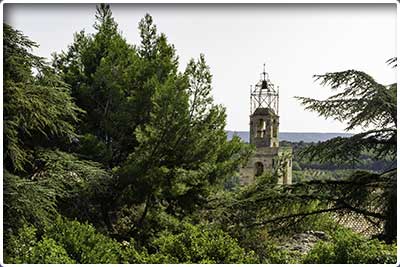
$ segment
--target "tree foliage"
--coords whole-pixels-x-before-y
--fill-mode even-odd
[[[343,91],[325,100],[318,100],[306,98],[298,98],[307,109],[315,111],[320,115],[326,117],[331,117],[340,121],[347,121],[349,130],[359,127],[366,130],[349,138],[335,138],[307,148],[303,153],[308,155],[312,158],[317,155],[320,162],[333,161],[331,160],[342,161],[357,160],[363,151],[371,151],[378,158],[385,156],[396,158],[397,138],[397,84],[383,85],[378,83],[369,75],[359,71],[350,70],[345,72],[330,73],[315,76],[322,81],[322,85],[329,85],[334,91],[343,87]],[[397,235],[396,222],[396,180],[397,172],[395,167],[380,174],[366,173],[355,173],[349,178],[357,184],[361,177],[366,183],[361,185],[364,192],[369,192],[358,196],[353,194],[353,208],[363,207],[359,211],[364,215],[381,214],[385,225],[383,238],[388,241],[394,241]],[[351,186],[345,190],[355,193],[361,189]],[[386,208],[378,209],[374,201]]]
[[[132,140],[127,139],[127,133],[132,131],[135,124],[133,117],[137,111],[132,108],[134,101],[133,97],[134,85],[128,81],[131,70],[139,61],[134,48],[126,42],[117,29],[117,24],[112,17],[112,13],[109,6],[103,4],[97,7],[95,27],[96,33],[87,36],[84,31],[75,34],[74,43],[70,45],[67,51],[54,55],[53,64],[59,74],[71,87],[71,91],[79,107],[86,111],[85,116],[81,117],[81,122],[79,126],[79,131],[82,136],[79,141],[79,146],[76,152],[82,154],[88,158],[102,162],[105,167],[111,167],[115,165],[115,160],[121,156],[115,154],[122,153],[125,147],[129,149],[132,145]]]
[[[74,103],[69,92],[69,86],[53,73],[50,67],[45,63],[44,59],[31,54],[31,50],[38,45],[31,41],[19,31],[12,29],[9,25],[4,24],[3,38],[4,56],[4,118],[3,122],[4,130],[4,154],[5,170],[22,172],[29,167],[35,147],[50,147],[56,144],[61,145],[70,143],[76,137],[74,124],[78,118],[78,114],[82,112]],[[33,75],[34,70],[37,74]]]
[[[118,173],[124,183],[134,190],[132,194],[143,195],[147,208],[162,200],[167,202],[167,211],[177,215],[192,211],[204,204],[207,196],[217,184],[221,186],[228,177],[233,174],[241,160],[243,151],[243,146],[237,138],[227,143],[224,130],[225,122],[225,113],[221,107],[213,104],[210,94],[210,88],[211,76],[202,55],[197,63],[193,60],[189,63],[185,77],[167,80],[165,85],[157,89],[153,99],[154,107],[150,115],[149,123],[137,129],[136,134],[139,145],[120,169]]]
[[[4,203],[5,233],[16,229],[25,223],[31,223],[38,227],[49,223],[60,210],[61,203],[76,198],[68,204],[79,205],[78,196],[85,199],[85,190],[91,191],[102,186],[109,177],[96,163],[80,160],[74,156],[58,150],[69,151],[79,136],[76,132],[76,126],[79,114],[83,114],[83,110],[78,107],[71,96],[69,87],[42,58],[33,55],[31,51],[36,45],[20,32],[4,24],[4,63],[6,67],[4,74],[4,176]]]
[[[162,233],[158,239],[154,240],[152,244],[157,249],[157,254],[152,255],[151,262],[160,263],[216,263],[256,263],[257,259],[253,251],[247,252],[236,243],[238,242],[221,230],[209,225],[192,225],[188,223],[184,223],[178,233],[168,232]]]
[[[397,259],[396,254],[396,245],[388,245],[381,242],[376,239],[369,240],[348,230],[342,229],[334,233],[332,240],[328,241],[323,241],[319,243],[307,254],[303,260],[303,263],[336,264],[374,264],[381,263],[391,264],[395,263]]]
[[[19,229],[18,235],[12,236],[9,241],[5,249],[5,253],[4,262],[9,263],[24,264],[28,263],[41,264],[45,263],[60,264],[72,264],[77,263],[69,257],[67,252],[63,247],[56,243],[54,239],[48,238],[46,237],[39,241],[38,240],[36,235],[37,231],[35,227],[30,227],[25,225],[25,226]]]
[[[16,235],[11,236],[10,240],[5,249],[5,262],[10,263],[57,263],[61,264],[70,263],[78,263],[82,264],[95,262],[98,263],[143,263],[147,261],[148,255],[146,251],[138,252],[134,246],[134,240],[130,240],[130,242],[120,243],[113,239],[100,233],[91,225],[87,223],[81,223],[75,220],[71,221],[59,216],[53,221],[53,224],[47,226],[45,233],[39,234],[35,227],[26,225],[22,227]]]
[[[348,138],[338,137],[308,148],[303,152],[312,156],[318,156],[319,161],[348,161],[357,160],[363,151],[367,151],[371,150],[376,152],[376,157],[385,156],[396,157],[397,131],[397,107],[396,103],[397,95],[397,84],[383,85],[378,83],[370,76],[364,72],[352,70],[342,72],[330,73],[323,75],[315,75],[316,79],[321,81],[321,84],[329,86],[334,90],[343,90],[337,94],[332,96],[325,100],[319,100],[302,97],[298,97],[302,104],[305,105],[307,110],[315,111],[321,116],[327,118],[331,118],[349,123],[346,130],[354,130],[357,126],[367,130]]]

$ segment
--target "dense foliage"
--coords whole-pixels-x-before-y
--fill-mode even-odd
[[[324,100],[319,100],[301,97],[298,98],[306,108],[317,112],[320,116],[329,117],[341,121],[346,121],[348,124],[347,131],[359,126],[365,131],[348,138],[335,138],[309,147],[301,153],[321,162],[342,162],[357,161],[364,151],[374,154],[376,158],[388,158],[396,161],[397,141],[397,84],[384,85],[380,84],[367,74],[359,71],[350,70],[347,71],[314,76],[324,85],[329,85],[332,89],[342,91]],[[389,242],[396,240],[397,234],[396,212],[397,208],[396,202],[397,196],[396,188],[397,168],[393,165],[379,173],[367,172],[356,172],[347,179],[348,184],[346,189],[352,197],[344,202],[344,208],[363,215],[370,220],[383,222],[384,228],[381,238]]]
[[[331,241],[323,241],[315,245],[315,246],[304,259],[303,263],[345,264],[366,264],[389,263],[396,263],[396,245],[387,245],[375,239],[373,240],[369,240],[348,230],[342,229],[334,234]]]
[[[160,237],[153,241],[153,245],[158,254],[153,256],[157,263],[256,263],[257,259],[253,252],[247,252],[238,245],[237,241],[216,226],[204,225],[193,225],[189,223],[183,223],[182,228],[175,232],[163,232]]]
[[[109,4],[97,5],[94,33],[88,34],[82,31],[75,34],[73,43],[63,52],[54,54],[51,64],[33,54],[32,49],[38,46],[22,33],[5,24],[3,33],[4,61],[4,262],[9,263],[265,263],[336,262],[345,254],[345,262],[387,263],[395,261],[395,244],[389,245],[365,238],[348,230],[334,234],[338,227],[334,217],[359,212],[374,223],[386,225],[379,237],[389,243],[395,238],[395,169],[384,173],[348,170],[335,173],[335,178],[310,179],[317,174],[301,172],[307,167],[304,159],[296,158],[294,169],[304,175],[297,184],[286,186],[276,184],[277,178],[273,173],[260,176],[254,184],[238,187],[237,171],[252,153],[253,148],[236,138],[228,141],[225,131],[226,109],[214,103],[211,93],[212,76],[204,55],[190,60],[183,72],[178,71],[179,62],[175,49],[164,34],[159,34],[151,16],[147,15],[139,22],[140,44],[134,45],[127,42],[113,17]],[[301,151],[316,163],[329,158],[348,160],[349,154],[341,155],[345,147],[350,146],[352,161],[366,155],[383,160],[395,160],[396,128],[392,110],[395,106],[395,84],[387,87],[375,83],[372,78],[359,72],[353,71],[322,76],[323,81],[336,87],[349,82],[347,90],[360,90],[360,111],[353,110],[353,117],[337,106],[330,106],[323,102],[302,99],[304,104],[326,116],[350,119],[349,127],[369,125],[375,129],[348,139],[337,139],[306,147]],[[316,245],[307,256],[282,246],[291,235],[310,230],[326,231],[332,238]],[[342,96],[357,96],[357,91],[345,91]],[[329,155],[332,144],[336,150],[335,158]],[[359,244],[363,249],[357,250],[346,244]],[[367,247],[373,251],[362,258]],[[346,104],[348,109],[353,108],[350,101]]]

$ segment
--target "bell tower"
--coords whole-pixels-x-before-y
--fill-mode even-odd
[[[255,145],[257,147],[279,147],[279,139],[278,135],[279,131],[279,117],[278,113],[279,107],[279,92],[276,90],[274,85],[270,80],[265,70],[265,63],[260,81],[254,86],[254,91],[251,86],[250,97],[250,143]]]
[[[255,85],[250,87],[250,130],[249,135],[250,144],[254,145],[255,149],[255,153],[249,159],[246,165],[240,169],[240,184],[246,184],[251,183],[258,177],[268,173],[277,179],[278,184],[292,184],[292,147],[279,147],[279,91],[270,80],[264,64],[264,68],[259,81]]]

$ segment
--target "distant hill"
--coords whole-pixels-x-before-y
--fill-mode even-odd
[[[350,137],[354,134],[346,133],[327,133],[305,132],[281,132],[280,131],[279,136],[280,141],[299,142],[301,141],[306,142],[312,142],[325,141],[335,137]],[[247,131],[227,131],[228,139],[229,141],[233,136],[234,134],[238,136],[243,140],[246,142],[249,142],[249,132]]]

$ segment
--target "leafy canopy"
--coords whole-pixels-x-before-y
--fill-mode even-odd
[[[347,122],[348,124],[346,130],[353,130],[357,127],[361,127],[365,131],[348,138],[343,138],[339,137],[308,148],[303,152],[313,158],[315,157],[322,162],[327,161],[347,161],[358,160],[362,151],[372,151],[376,153],[376,157],[385,156],[396,157],[397,131],[397,84],[383,85],[378,83],[370,76],[364,72],[351,70],[341,72],[329,73],[323,75],[315,75],[316,79],[321,81],[321,84],[329,86],[334,90],[343,90],[325,100],[318,100],[310,98],[301,97],[297,97],[307,110],[315,111],[321,116]]]
[[[31,41],[19,31],[12,29],[9,25],[4,24],[3,38],[4,54],[4,118],[3,122],[4,130],[4,168],[11,171],[23,171],[31,166],[33,149],[38,146],[47,147],[58,145],[66,145],[76,138],[75,125],[82,110],[75,105],[69,91],[69,86],[54,74],[44,59],[31,54],[31,50],[38,45]],[[35,76],[32,71],[38,72]]]

